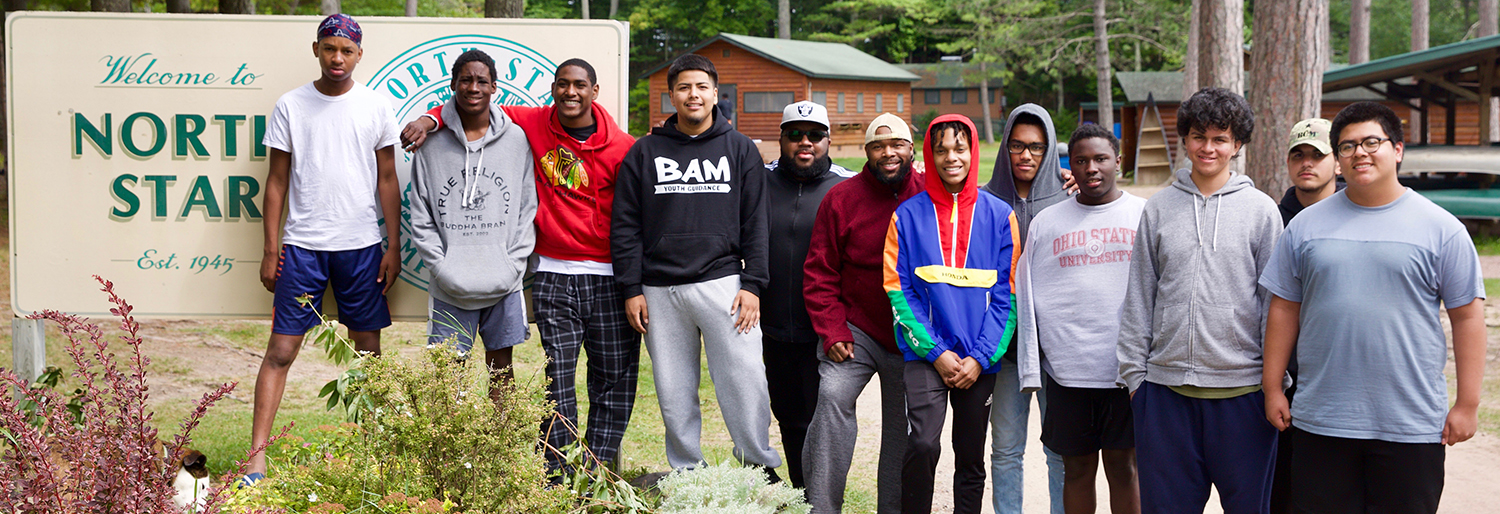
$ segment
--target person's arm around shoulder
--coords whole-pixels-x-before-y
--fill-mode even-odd
[[[649,318],[647,306],[642,287],[643,245],[642,239],[641,204],[642,174],[646,168],[643,146],[649,137],[640,140],[628,151],[619,168],[616,178],[611,217],[610,242],[614,273],[625,301],[627,318],[632,328],[643,334],[647,332]]]
[[[442,103],[407,124],[402,130],[400,136],[402,148],[408,153],[413,152],[421,148],[430,133],[439,129],[443,126],[441,118]]]
[[[730,315],[737,315],[736,326],[740,333],[748,333],[758,325],[761,316],[759,294],[769,281],[769,250],[766,201],[764,196],[765,174],[764,164],[755,146],[746,138],[737,161],[739,166],[741,213],[739,232],[740,244],[744,266],[740,275],[741,288],[730,308]]]
[[[852,356],[853,335],[847,324],[847,314],[840,296],[842,285],[843,254],[839,231],[838,211],[833,205],[839,200],[830,193],[821,203],[817,211],[806,260],[804,264],[804,295],[807,309],[815,331],[821,339],[823,352],[835,363],[842,362]]]

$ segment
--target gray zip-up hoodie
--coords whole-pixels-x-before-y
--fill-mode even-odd
[[[1020,231],[1019,238],[1023,245],[1027,238],[1030,223],[1035,215],[1047,207],[1070,197],[1064,189],[1054,127],[1049,113],[1037,104],[1028,103],[1017,107],[1010,113],[1001,141],[1001,145],[990,180],[982,189],[1006,201],[1016,215]],[[1037,116],[1045,126],[1044,134],[1048,139],[1048,149],[1040,162],[1027,197],[1022,199],[1018,193],[1007,148],[1011,133],[1019,116],[1027,113]]]
[[[1146,204],[1135,239],[1126,294],[1121,313],[1118,353],[1121,381],[1133,392],[1146,380],[1165,386],[1187,385],[1212,388],[1255,386],[1261,382],[1263,325],[1270,294],[1257,284],[1282,230],[1278,208],[1271,198],[1253,187],[1250,179],[1235,172],[1223,187],[1205,198],[1191,179],[1190,170],[1176,170],[1174,184],[1151,197]]]
[[[533,170],[533,159],[524,131],[509,119],[498,106],[490,104],[490,129],[479,140],[468,142],[453,101],[449,101],[441,110],[445,129],[429,137],[427,143],[415,154],[408,197],[411,228],[409,238],[428,268],[430,279],[427,288],[432,297],[462,309],[475,310],[492,306],[506,295],[520,290],[527,260],[535,245],[534,221],[538,205]]]

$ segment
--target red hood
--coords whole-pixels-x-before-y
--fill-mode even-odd
[[[930,123],[924,139],[923,160],[925,168],[925,188],[935,207],[939,227],[942,234],[942,254],[945,265],[964,268],[966,262],[969,236],[974,207],[978,197],[979,152],[976,128],[967,116],[949,114],[938,117]],[[963,187],[957,196],[957,205],[955,209],[955,196],[947,191],[933,156],[933,145],[937,143],[932,132],[932,127],[948,121],[959,121],[968,128],[970,153],[969,170]]]
[[[579,144],[580,150],[589,151],[594,151],[605,147],[620,134],[623,133],[607,111],[597,100],[590,104],[592,116],[597,125],[595,134]],[[554,105],[548,109],[549,128],[559,138],[571,138],[561,124]]]

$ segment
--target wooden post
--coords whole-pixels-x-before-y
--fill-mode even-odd
[[[41,320],[34,320],[23,318],[13,318],[12,324],[13,370],[21,380],[28,382],[36,380],[42,373],[45,368],[45,322]]]
[[[1421,81],[1419,86],[1420,90],[1421,100],[1423,109],[1420,112],[1420,131],[1419,138],[1421,146],[1430,144],[1430,131],[1429,114],[1433,103],[1430,99],[1430,85],[1425,81]]]
[[[1494,83],[1495,61],[1493,57],[1487,57],[1479,67],[1480,78],[1479,83],[1479,142],[1479,146],[1489,146],[1493,140],[1492,123],[1493,112],[1488,108],[1491,102]]]

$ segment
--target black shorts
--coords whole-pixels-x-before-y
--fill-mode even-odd
[[[1293,512],[1327,514],[1381,512],[1386,513],[1429,514],[1436,513],[1444,482],[1445,447],[1438,443],[1400,443],[1375,440],[1339,438],[1313,434],[1293,427],[1281,436],[1292,436],[1294,449],[1291,470],[1291,499]]]
[[[1133,449],[1135,445],[1133,417],[1128,390],[1124,388],[1099,389],[1066,387],[1059,384],[1043,372],[1047,407],[1043,417],[1041,440],[1047,449],[1064,456],[1080,456],[1092,454],[1102,449],[1115,450]]]

